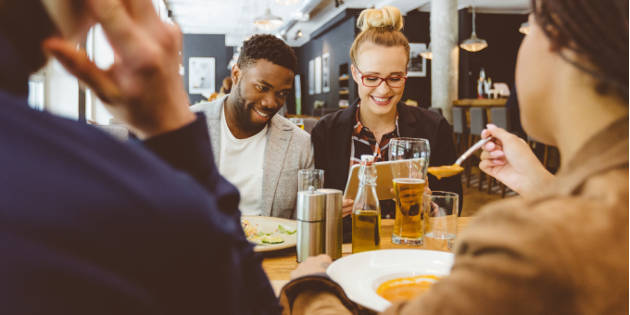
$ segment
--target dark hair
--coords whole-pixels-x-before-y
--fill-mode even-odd
[[[594,77],[597,81],[596,89],[599,93],[604,94],[611,92],[618,95],[628,103],[628,0],[532,0],[532,7],[538,24],[563,58],[578,68]],[[574,51],[581,57],[586,59],[589,64],[583,64],[569,58],[561,52],[560,48],[566,48]]]
[[[297,58],[292,48],[287,45],[284,41],[272,35],[266,34],[257,34],[246,40],[243,44],[237,63],[240,69],[255,62],[260,59],[264,59],[275,64],[287,68],[297,74]]]

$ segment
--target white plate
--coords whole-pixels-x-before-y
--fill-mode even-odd
[[[379,285],[385,281],[397,278],[428,274],[440,276],[449,275],[453,261],[453,254],[445,252],[415,249],[390,249],[364,252],[343,257],[332,263],[327,270],[327,274],[342,287],[349,298],[354,302],[378,312],[384,311],[391,303],[380,296],[375,292]]]
[[[285,242],[278,244],[266,244],[256,245],[254,250],[257,252],[264,252],[284,249],[296,246],[297,240],[297,232],[293,234],[279,233],[274,233],[280,223],[294,230],[297,230],[297,221],[283,218],[259,216],[242,216],[242,219],[248,220],[250,224],[254,225],[257,229],[257,231],[267,233],[273,233],[274,236],[278,236],[283,238]]]

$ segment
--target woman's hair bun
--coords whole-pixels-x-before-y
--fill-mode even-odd
[[[361,12],[357,21],[357,26],[361,31],[365,31],[371,28],[377,28],[386,29],[394,31],[400,31],[403,27],[403,20],[401,12],[398,8],[391,6],[385,6],[379,9],[366,9]]]

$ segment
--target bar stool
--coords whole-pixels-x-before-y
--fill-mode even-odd
[[[497,126],[506,130],[509,130],[508,127],[507,108],[503,107],[490,108],[490,118],[492,123]],[[492,176],[488,176],[488,188],[487,190],[490,194],[493,185],[496,180]],[[503,183],[499,182],[501,190],[501,196],[505,198],[506,187]]]
[[[461,155],[465,149],[469,146],[469,143],[467,142],[469,133],[469,129],[466,122],[466,112],[463,108],[459,107],[452,107],[452,112],[453,130],[455,147],[457,156]]]
[[[485,108],[471,107],[469,111],[470,115],[470,126],[469,145],[481,139],[481,133],[485,128],[487,124],[487,113]],[[479,186],[478,188],[481,192],[484,176],[485,174],[479,168]],[[469,167],[467,177],[467,187],[471,186],[470,185],[470,169]]]

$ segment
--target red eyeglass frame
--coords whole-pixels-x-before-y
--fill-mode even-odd
[[[395,89],[403,88],[405,85],[408,78],[406,75],[402,76],[396,75],[391,75],[384,78],[374,75],[366,75],[359,69],[357,65],[354,65],[354,68],[358,71],[361,76],[361,82],[363,86],[371,88],[376,88],[380,86],[384,81],[390,88]],[[379,80],[378,84],[374,86],[369,86],[364,83],[364,78],[367,77],[371,77],[378,78]],[[388,83],[388,79],[393,78],[391,77],[395,77],[403,79],[403,82],[401,86],[392,86]]]

